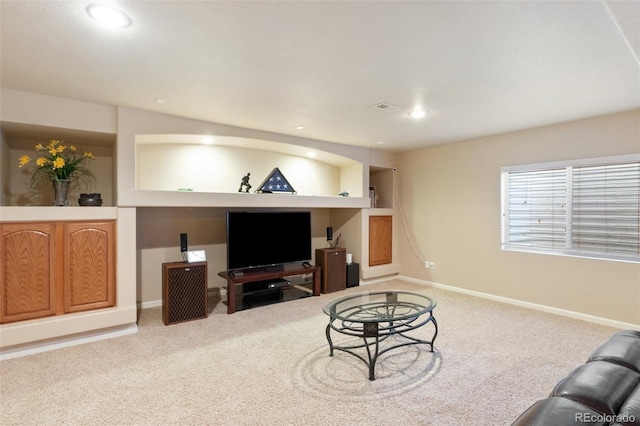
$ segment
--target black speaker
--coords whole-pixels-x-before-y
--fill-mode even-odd
[[[197,319],[206,318],[208,314],[207,263],[203,262],[192,263],[186,264],[182,262],[163,263],[163,322],[167,325]]]
[[[358,286],[359,286],[359,264],[357,263],[346,264],[347,272],[347,285],[346,283],[347,288]]]
[[[333,238],[333,232],[332,227],[327,227],[326,230],[326,235],[327,241],[331,241]]]
[[[180,242],[181,252],[183,253],[188,251],[187,236],[187,234],[185,233],[181,233],[180,236]]]

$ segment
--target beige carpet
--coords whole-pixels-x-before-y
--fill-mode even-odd
[[[0,425],[407,425],[446,425],[479,424],[508,425],[533,402],[546,396],[558,380],[586,359],[596,347],[614,333],[615,329],[395,280],[340,292],[227,314],[225,305],[218,302],[207,319],[166,326],[162,323],[160,307],[142,311],[137,334],[0,362]],[[362,290],[399,289],[422,292],[439,300],[434,313],[440,327],[433,354],[423,345],[389,351],[377,364],[375,381],[369,381],[366,365],[352,355],[340,352],[329,358],[325,330],[327,320],[321,306],[338,296]],[[427,324],[423,338],[430,338],[434,330]]]

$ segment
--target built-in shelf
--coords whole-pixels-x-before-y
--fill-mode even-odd
[[[392,208],[373,208],[369,209],[369,216],[392,216],[394,212]]]
[[[322,196],[314,196],[270,193],[221,193],[177,191],[131,190],[120,189],[118,195],[118,205],[122,207],[225,207],[248,208],[369,208],[369,198],[360,197]]]
[[[70,206],[64,207],[42,206],[0,206],[0,222],[20,222],[43,221],[61,221],[104,220],[118,219],[118,209],[115,207],[100,207],[90,206],[78,207]]]

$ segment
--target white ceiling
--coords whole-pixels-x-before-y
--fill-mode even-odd
[[[203,120],[345,144],[400,151],[627,110],[640,107],[640,2],[636,1],[459,1],[130,1],[110,2],[129,15],[134,23],[126,29],[108,31],[95,26],[84,10],[90,2],[62,1],[1,1],[0,85],[4,88],[109,105],[132,107]],[[417,105],[431,111],[429,116],[419,122],[406,116]],[[381,101],[400,108],[392,113],[374,108]],[[155,103],[156,98],[166,98],[164,105]]]

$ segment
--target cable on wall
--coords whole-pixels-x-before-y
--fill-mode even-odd
[[[411,250],[414,255],[420,262],[421,267],[425,264],[425,260],[416,246],[410,232],[406,221],[402,204],[398,190],[396,176],[397,170],[395,167],[392,169],[393,173],[393,191],[398,207],[400,214],[401,221],[407,238],[410,244]]]

